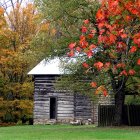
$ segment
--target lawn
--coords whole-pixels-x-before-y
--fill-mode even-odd
[[[18,126],[4,127],[0,127],[0,140],[140,140],[140,127],[127,127],[113,128],[109,127],[105,128],[95,127],[91,125],[92,126],[79,126],[61,125],[38,125],[34,126]]]

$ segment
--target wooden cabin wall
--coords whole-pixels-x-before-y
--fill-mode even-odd
[[[68,122],[74,119],[74,96],[71,92],[65,91],[58,91],[54,89],[55,80],[58,75],[37,75],[35,76],[34,77],[34,97],[34,124],[47,124],[50,119],[50,97],[56,97],[57,101],[57,112],[56,117],[57,115],[57,121],[60,122]]]
[[[75,110],[74,108],[75,112],[74,110],[75,118],[77,120],[82,120],[82,121],[90,119],[92,122],[93,118],[93,103],[90,99],[90,98],[84,95],[80,94],[76,94],[74,95],[75,101]]]

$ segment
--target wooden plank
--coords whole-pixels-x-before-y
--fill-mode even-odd
[[[70,113],[71,114],[57,114],[57,117],[73,117],[74,115]]]
[[[79,106],[81,107],[77,106],[76,107],[76,111],[78,108],[78,110],[91,109],[91,107],[87,106]]]
[[[46,103],[46,98],[35,98],[34,100],[35,102],[39,101],[43,101],[44,102],[45,101]]]
[[[34,104],[34,108],[39,107],[44,108],[45,107],[49,107],[49,105],[47,104]]]
[[[56,81],[55,80],[45,79],[37,79],[33,82],[36,83],[43,83],[41,82],[46,83],[53,83],[51,82],[56,83]]]
[[[65,99],[66,97],[72,99],[74,99],[74,96],[72,95],[61,94],[57,93],[59,95],[59,99]]]
[[[49,112],[47,111],[39,110],[41,111],[35,110],[34,111],[34,115],[37,114],[41,114],[39,115],[43,114],[46,115],[44,114],[49,114]]]
[[[58,114],[73,114],[75,112],[72,110],[64,110],[66,111],[62,110],[58,110],[57,113]]]
[[[33,117],[35,118],[33,119],[49,119],[49,116],[41,116],[43,115],[39,116],[41,115],[37,115]]]
[[[39,110],[37,111],[41,110],[45,110],[43,111],[49,110],[49,106],[34,106],[34,109],[38,110],[37,109]]]
[[[67,101],[74,102],[73,98],[66,98],[68,99],[58,97],[58,101]]]
[[[36,115],[49,115],[49,112],[37,112],[37,111],[32,114]]]
[[[58,101],[58,104],[61,105],[73,105],[75,104],[71,101]]]
[[[35,87],[37,87],[44,86],[42,87],[54,86],[56,84],[54,83],[35,83]]]
[[[43,104],[48,103],[48,101],[34,101],[34,104]]]
[[[74,108],[61,108],[59,106],[57,110],[60,111],[74,111]]]
[[[70,120],[74,119],[74,116],[57,116],[57,120],[66,120],[64,119]]]
[[[58,107],[69,108],[74,108],[74,105],[64,105],[58,104]]]
[[[34,98],[44,98],[48,99],[49,96],[46,94],[38,94],[38,93],[37,91],[34,95]]]

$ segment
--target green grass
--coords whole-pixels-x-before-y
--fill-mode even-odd
[[[0,140],[140,140],[140,127],[123,127],[117,128],[105,127],[103,128],[91,126],[79,126],[61,125],[38,125],[34,126],[18,126],[4,127],[0,127]]]

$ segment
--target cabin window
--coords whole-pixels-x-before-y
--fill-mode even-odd
[[[55,97],[51,97],[50,100],[50,119],[56,119],[56,98]]]

